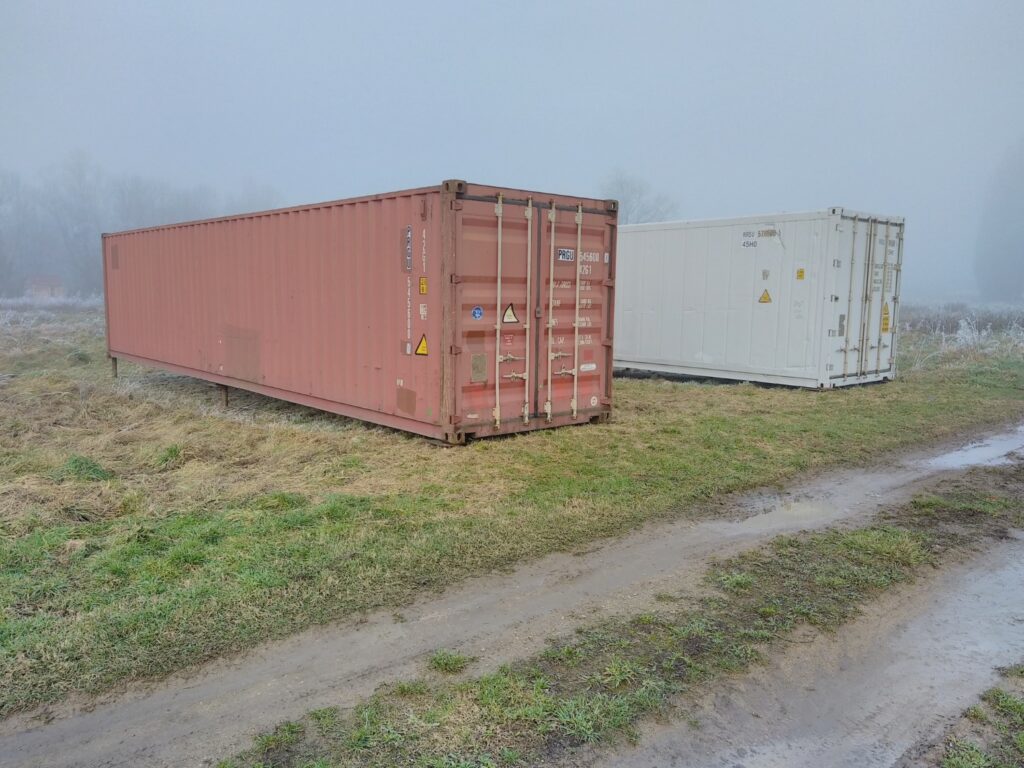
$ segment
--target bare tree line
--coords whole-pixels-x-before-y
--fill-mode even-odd
[[[109,174],[83,156],[74,156],[32,182],[0,166],[0,296],[19,296],[40,282],[69,295],[93,295],[102,292],[100,233],[274,207],[277,195],[266,187],[254,187],[229,196],[203,186],[184,188],[150,178]]]
[[[617,168],[606,180],[602,188],[602,193],[606,198],[619,200],[619,224],[631,224],[664,221],[677,217],[678,210],[676,202],[667,196],[654,190],[646,180]]]
[[[204,186],[179,187],[156,179],[107,173],[83,156],[76,156],[31,182],[0,166],[0,296],[19,296],[41,279],[55,284],[67,295],[94,295],[102,292],[100,233],[267,208],[277,205],[276,193],[265,187],[251,187],[230,196]],[[985,207],[975,262],[980,298],[987,301],[1017,303],[1024,297],[1024,240],[1018,231],[1024,218],[1024,141],[1008,154],[996,173]],[[607,177],[601,194],[620,200],[620,224],[667,220],[679,216],[675,201],[653,189],[644,179],[619,169]]]
[[[54,283],[62,294],[88,296],[102,292],[100,233],[274,207],[277,202],[275,192],[266,188],[250,188],[236,195],[222,195],[208,187],[181,188],[149,177],[111,175],[83,156],[75,156],[33,182],[0,167],[0,296],[21,296],[37,282]],[[620,220],[624,223],[664,220],[675,213],[675,203],[652,189],[643,179],[618,170],[605,181],[603,194],[621,200]]]

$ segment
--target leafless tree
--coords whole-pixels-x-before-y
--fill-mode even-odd
[[[22,294],[29,279],[42,276],[56,276],[62,279],[69,293],[87,295],[99,293],[102,287],[102,272],[100,256],[100,234],[106,232],[274,207],[278,202],[272,189],[251,184],[233,195],[221,195],[206,187],[181,188],[159,181],[136,176],[111,176],[83,155],[75,155],[43,176],[37,184],[28,183],[16,174],[0,170],[0,295],[9,296]]]
[[[624,224],[663,221],[668,220],[677,215],[677,205],[672,199],[665,195],[654,191],[645,180],[619,169],[611,174],[602,187],[602,193],[605,197],[619,200],[619,223]]]

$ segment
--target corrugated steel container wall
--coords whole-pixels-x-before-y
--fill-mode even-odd
[[[827,388],[894,378],[897,320],[904,223],[902,218],[866,215],[834,207],[826,211],[710,221],[634,225],[620,227],[615,366],[621,368],[706,377]]]
[[[615,202],[518,191],[451,181],[436,187],[105,235],[103,249],[109,355],[453,442],[466,439],[607,418],[611,408],[612,328],[616,210]]]

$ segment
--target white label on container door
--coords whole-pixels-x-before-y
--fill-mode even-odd
[[[580,372],[584,373],[589,372],[594,372],[597,368],[597,364],[592,362],[588,363],[584,363],[580,365]]]
[[[557,250],[557,257],[558,261],[567,262],[573,262],[575,259],[575,250],[568,248],[561,248]]]
[[[881,291],[883,286],[883,265],[875,263],[872,271],[871,292],[873,293]]]

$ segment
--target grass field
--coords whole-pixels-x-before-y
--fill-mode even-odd
[[[868,527],[782,536],[761,547],[712,566],[706,574],[707,596],[664,595],[661,610],[605,621],[579,629],[575,636],[551,644],[545,652],[480,677],[452,680],[447,675],[458,671],[428,663],[423,678],[386,686],[351,712],[326,707],[260,736],[246,753],[221,763],[221,768],[340,768],[406,766],[425,768],[490,768],[553,762],[566,748],[633,734],[639,718],[673,704],[686,706],[684,694],[700,694],[716,677],[744,671],[768,650],[785,644],[799,625],[834,631],[855,616],[863,604],[935,564],[959,557],[1006,535],[1006,528],[1024,526],[1024,463],[1015,466],[973,471],[966,480],[884,513]],[[987,721],[1003,743],[987,749],[1011,760],[957,761],[957,756],[986,755],[976,743],[962,740],[950,746],[943,768],[991,768],[1014,765],[1024,753],[1024,702],[1004,690],[986,693]]]
[[[74,692],[99,692],[127,679],[153,677],[319,623],[382,606],[398,606],[421,591],[548,552],[570,549],[632,529],[650,519],[693,514],[697,503],[724,493],[782,481],[801,471],[843,463],[871,461],[973,428],[1024,418],[1024,360],[1016,336],[962,349],[927,336],[907,336],[902,347],[905,376],[892,384],[825,393],[657,381],[616,381],[613,422],[475,443],[446,451],[401,434],[239,392],[226,412],[210,385],[125,365],[115,383],[104,358],[101,314],[6,311],[0,314],[0,701],[3,715]]]

